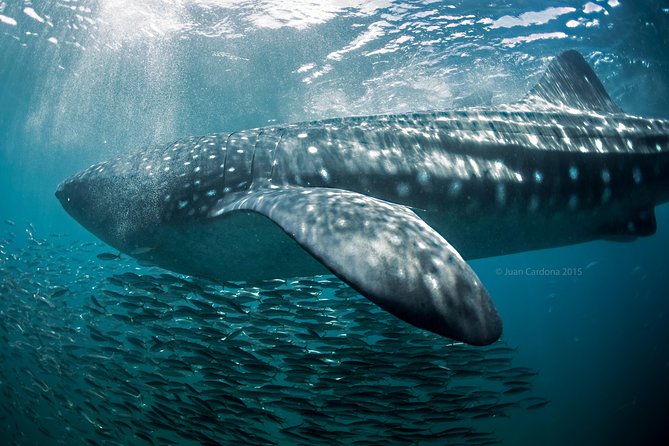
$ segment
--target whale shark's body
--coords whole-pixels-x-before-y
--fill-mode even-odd
[[[118,250],[177,272],[225,280],[240,280],[303,276],[331,271],[378,305],[413,325],[472,344],[489,344],[501,335],[501,322],[485,289],[464,260],[602,239],[629,240],[655,232],[654,206],[669,200],[669,121],[628,116],[613,103],[592,70],[577,52],[569,51],[555,58],[537,86],[521,102],[496,108],[335,119],[188,138],[160,148],[148,149],[91,167],[61,184],[56,194],[67,211],[85,227]]]

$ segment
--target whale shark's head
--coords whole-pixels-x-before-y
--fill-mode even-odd
[[[197,222],[207,219],[221,199],[227,195],[224,179],[225,166],[237,164],[228,159],[226,165],[225,146],[219,142],[226,140],[226,135],[211,135],[206,137],[195,137],[185,138],[164,146],[142,149],[105,162],[98,163],[70,177],[58,186],[56,194],[65,210],[83,226],[104,241],[119,250],[132,255],[147,248],[147,244],[157,243],[156,232],[166,225]],[[237,174],[236,179],[247,180],[246,176]],[[241,169],[229,169],[236,172]]]
[[[142,167],[132,156],[96,164],[72,176],[60,184],[55,193],[65,210],[83,226],[91,232],[109,244],[122,251],[129,252],[140,248],[139,244],[145,244],[153,229],[160,224],[162,211],[159,197],[163,180],[160,175],[152,176],[140,171]]]

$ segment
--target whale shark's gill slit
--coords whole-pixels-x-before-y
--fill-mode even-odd
[[[255,173],[256,165],[256,158],[258,147],[260,143],[261,139],[265,132],[262,129],[257,133],[255,142],[251,159],[251,165],[250,169],[251,177],[249,190],[252,188],[256,177]]]
[[[276,158],[279,147],[285,134],[286,129],[282,127],[278,129],[279,133],[279,137],[275,145],[272,156],[271,167],[269,175],[269,182],[271,183],[274,178],[274,171],[277,163]]]
[[[272,188],[272,179],[271,175],[276,149],[282,130],[272,127],[266,129],[259,135],[254,158],[254,166],[252,170],[252,190],[256,190],[263,187],[268,188]]]
[[[230,140],[228,144],[228,151],[227,162],[225,168],[226,172],[225,189],[232,193],[244,193],[250,189],[252,178],[252,159],[254,155],[254,148],[258,138],[258,134],[257,130],[247,130],[238,132]]]
[[[233,132],[228,134],[224,145],[225,149],[225,154],[224,159],[221,165],[222,172],[223,171],[221,180],[222,188],[223,192],[226,193],[226,177],[227,165],[228,155],[230,151],[229,145],[230,139],[236,132]]]

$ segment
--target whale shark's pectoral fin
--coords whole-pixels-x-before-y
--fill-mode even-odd
[[[441,335],[475,345],[485,345],[496,341],[501,333],[501,322],[487,292],[474,272],[450,244],[408,208],[345,190],[320,188],[286,187],[253,192],[218,210],[217,215],[238,210],[252,210],[269,218],[300,244],[306,250],[335,274],[373,302],[406,322]]]

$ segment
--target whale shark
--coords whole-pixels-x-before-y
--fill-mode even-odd
[[[56,195],[67,212],[92,233],[121,252],[172,271],[224,281],[284,278],[332,273],[380,307],[412,325],[473,346],[494,343],[502,334],[502,322],[486,289],[466,260],[580,243],[600,239],[628,241],[656,232],[655,206],[669,200],[669,121],[627,115],[612,101],[594,71],[577,51],[569,50],[552,59],[536,86],[519,102],[493,107],[471,107],[459,110],[339,118],[183,138],[165,146],[147,148],[96,164],[59,184]]]

